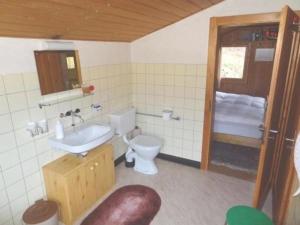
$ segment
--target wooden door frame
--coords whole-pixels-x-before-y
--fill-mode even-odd
[[[258,24],[278,23],[279,25],[280,19],[280,12],[275,12],[271,13],[255,14],[232,16],[218,17],[214,17],[210,18],[210,27],[209,36],[208,53],[207,76],[206,84],[205,105],[204,113],[203,136],[202,146],[201,161],[201,169],[205,170],[209,170],[210,156],[212,144],[213,133],[214,111],[214,102],[216,87],[217,76],[218,66],[219,34],[220,28],[224,27],[237,26],[260,25]],[[296,11],[297,14],[300,15],[300,11]]]

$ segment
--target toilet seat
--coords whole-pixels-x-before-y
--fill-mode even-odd
[[[144,135],[138,135],[130,141],[130,146],[134,149],[151,150],[155,149],[160,148],[162,144],[161,140],[155,137]]]

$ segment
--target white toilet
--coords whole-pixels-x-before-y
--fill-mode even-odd
[[[123,139],[129,146],[125,156],[127,162],[134,162],[134,170],[135,170],[144,174],[150,174],[148,175],[156,174],[158,171],[157,167],[154,161],[155,158],[158,154],[162,145],[162,141],[156,137],[145,135],[138,135],[129,141],[127,138],[127,134],[132,131],[135,127],[135,118],[136,110],[133,108],[132,108],[110,115],[111,121],[111,125],[115,128],[115,132],[123,137]]]

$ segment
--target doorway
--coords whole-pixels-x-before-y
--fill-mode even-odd
[[[221,46],[220,39],[221,32],[224,27],[232,28],[250,26],[258,26],[274,24],[278,24],[278,34],[275,51],[270,86],[266,102],[267,107],[264,114],[263,125],[259,128],[262,132],[262,138],[259,144],[259,159],[255,185],[255,190],[253,196],[253,207],[261,207],[265,200],[271,188],[274,188],[274,178],[276,181],[276,167],[280,161],[281,154],[281,150],[277,148],[279,142],[283,140],[281,127],[282,121],[285,121],[286,110],[283,106],[288,96],[289,90],[286,84],[288,76],[290,54],[292,47],[292,42],[293,34],[291,29],[299,18],[287,5],[280,13],[273,13],[249,15],[224,17],[217,17],[211,18],[210,27],[207,77],[206,89],[205,113],[202,151],[201,168],[205,170],[212,170],[212,151],[215,139],[214,134],[214,125],[216,108],[215,103],[217,97],[216,90],[220,87],[218,78],[219,78],[220,55],[219,51]]]
[[[260,129],[263,127],[267,98],[270,88],[275,48],[278,34],[278,24],[265,24],[241,26],[224,26],[220,28],[220,32],[218,38],[219,45],[218,50],[217,74],[215,82],[216,86],[214,96],[214,123],[210,166],[211,170],[218,171],[226,171],[226,174],[234,176],[238,173],[240,178],[255,180],[258,166],[261,142],[263,133]]]

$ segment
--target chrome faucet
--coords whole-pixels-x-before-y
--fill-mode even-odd
[[[61,114],[61,117],[65,117],[70,116],[72,117],[72,127],[75,127],[75,117],[79,118],[82,123],[84,122],[84,119],[78,114],[80,111],[80,109],[78,108],[76,109],[74,110],[76,111],[70,110],[65,113],[66,114]]]

